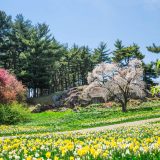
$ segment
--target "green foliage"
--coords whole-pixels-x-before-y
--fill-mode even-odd
[[[29,120],[29,111],[21,104],[15,103],[11,103],[13,104],[0,104],[0,124],[14,124],[22,122],[25,122]]]
[[[56,41],[52,34],[50,32],[49,26],[44,23],[40,23],[33,25],[31,21],[24,18],[21,14],[17,15],[15,20],[8,16],[4,12],[0,11],[0,19],[3,24],[4,25],[0,25],[0,33],[2,40],[0,37],[0,52],[4,53],[0,57],[0,66],[11,71],[29,88],[34,88],[34,97],[38,97],[40,95],[48,94],[52,92],[61,91],[75,86],[87,84],[87,75],[99,61],[98,62],[99,57],[95,58],[93,63],[92,52],[88,46],[82,46],[80,47],[75,45],[69,49],[66,45],[63,45]],[[97,50],[105,54],[106,50],[105,49],[106,45],[102,44]],[[107,58],[107,55],[104,57]]]
[[[156,85],[158,86],[152,86],[151,88],[151,92],[152,96],[154,96],[160,93],[160,86]],[[148,50],[155,53],[160,53],[160,47],[157,47],[154,43],[152,47],[147,47]],[[157,60],[155,64],[156,65],[156,69],[155,70],[158,76],[160,73],[160,60]]]
[[[134,44],[130,46],[125,47],[122,45],[122,41],[118,40],[115,43],[115,48],[116,48],[113,52],[113,56],[112,58],[114,62],[121,63],[123,65],[127,65],[131,59],[136,58],[140,60],[141,60],[145,57],[144,56],[140,51],[139,49],[140,49],[138,45]]]
[[[93,57],[93,62],[95,62],[95,64],[103,62],[110,62],[111,60],[109,56],[110,54],[110,50],[108,48],[106,43],[102,42],[101,42],[98,47],[99,48],[95,48],[93,54],[92,59]]]
[[[160,53],[160,46],[156,46],[153,42],[153,45],[148,47],[147,46],[148,51],[155,53]]]
[[[113,61],[120,63],[123,65],[127,65],[128,61],[133,58],[137,58],[138,59],[143,60],[145,56],[140,52],[140,50],[139,46],[135,44],[128,46],[124,46],[120,40],[117,40],[115,43],[115,50],[113,52]],[[143,63],[144,75],[144,77],[143,78],[147,85],[149,86],[153,84],[153,79],[157,78],[159,73],[160,72],[156,69],[156,65],[160,66],[158,65],[160,64],[155,62],[151,62],[147,64]],[[153,47],[147,47],[148,50],[153,52],[158,53],[159,47],[153,45]]]
[[[144,82],[145,80],[146,84],[153,85],[153,79],[154,79],[158,77],[157,72],[155,68],[155,63],[153,62],[146,64],[143,63],[144,73]]]
[[[158,54],[160,53],[160,46],[158,46],[153,43],[153,45],[148,47],[147,46],[148,51]],[[159,76],[160,74],[160,60],[159,59],[155,62],[151,62],[153,63],[155,68],[154,69],[157,76]],[[151,89],[154,90],[154,87]],[[157,90],[156,87],[155,90]],[[156,78],[157,78],[157,77],[156,76]]]
[[[9,38],[12,23],[11,18],[11,16],[7,16],[5,12],[1,11],[0,12],[0,67],[3,66],[7,67],[6,66],[6,63],[5,65],[6,59],[9,59],[8,54],[8,48],[10,44],[9,41],[8,36]]]
[[[160,60],[158,60],[157,63],[156,67],[159,69],[160,69]]]
[[[34,97],[38,97],[44,95],[67,89],[73,87],[87,84],[87,76],[88,72],[92,71],[94,67],[98,64],[102,62],[109,62],[112,60],[116,62],[120,62],[121,64],[126,65],[130,59],[134,58],[143,59],[144,55],[141,53],[138,45],[134,44],[130,46],[124,46],[120,40],[115,41],[115,49],[112,53],[114,59],[111,59],[109,50],[106,43],[101,42],[98,47],[92,50],[87,46],[81,46],[73,45],[70,49],[67,45],[61,44],[55,40],[54,36],[51,33],[48,25],[44,23],[39,23],[35,25],[29,20],[24,18],[21,14],[17,15],[14,20],[4,12],[0,10],[0,67],[7,69],[14,73],[18,79],[22,81],[28,89],[33,89]],[[147,83],[151,84],[151,80],[155,75],[152,71],[154,68],[150,64],[149,68],[145,66],[144,67],[146,70],[144,77]],[[158,53],[159,50],[157,46],[154,45],[147,50],[149,50]]]
[[[160,86],[152,86],[151,89],[152,96],[154,96],[158,94],[159,92],[160,94]]]
[[[160,76],[160,60],[159,58],[156,62],[156,69],[155,69],[158,76]]]

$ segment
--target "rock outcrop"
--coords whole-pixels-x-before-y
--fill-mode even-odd
[[[75,87],[63,92],[62,94],[57,97],[53,96],[53,103],[55,106],[56,107],[61,107],[74,108],[76,106],[86,106],[93,103],[101,103],[105,102],[104,93],[101,88],[94,88],[90,93],[86,93],[85,91],[87,88],[87,86],[82,86],[78,87]]]
[[[73,108],[77,106],[84,106],[84,107],[90,104],[95,103],[104,103],[105,101],[103,94],[104,92],[101,88],[97,88],[99,87],[92,89],[88,94],[87,90],[87,86],[82,86],[78,87],[75,87],[64,91],[59,93],[52,96],[52,104],[46,105],[37,105],[36,109],[32,112],[41,112],[46,110],[50,110],[64,107],[67,108]]]

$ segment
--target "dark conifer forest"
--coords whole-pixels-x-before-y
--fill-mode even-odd
[[[140,51],[140,47],[135,43],[128,46],[123,45],[122,40],[117,40],[114,45],[114,50],[112,50],[108,47],[106,42],[100,42],[97,48],[91,48],[88,46],[79,46],[74,43],[72,47],[62,44],[55,39],[53,34],[52,34],[48,25],[44,23],[38,23],[35,25],[29,20],[24,18],[21,14],[17,15],[15,19],[8,15],[4,11],[0,11],[0,67],[6,69],[15,74],[18,79],[22,81],[25,86],[29,89],[33,89],[33,96],[35,97],[60,91],[73,87],[87,84],[87,76],[88,72],[92,71],[94,67],[98,64],[102,62],[106,62],[110,63],[112,61],[121,63],[122,65],[126,65],[130,59],[137,58],[143,61],[145,55]],[[157,62],[151,62],[147,64],[143,63],[144,71],[144,79],[149,87],[153,83],[153,78],[157,78],[158,74],[156,67]],[[146,46],[150,54],[152,51],[157,55],[160,51],[160,47],[154,44],[150,46]]]

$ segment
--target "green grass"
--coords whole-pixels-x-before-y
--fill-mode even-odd
[[[146,104],[149,106],[145,106],[145,103],[140,106],[138,107],[140,108],[130,108],[127,113],[123,113],[121,112],[121,108],[103,108],[95,106],[82,109],[78,112],[74,112],[71,110],[69,110],[65,112],[46,112],[37,114],[33,114],[32,117],[33,121],[25,125],[46,126],[52,126],[60,128],[60,130],[70,130],[84,128],[100,126],[116,123],[129,121],[136,120],[158,117],[160,117],[160,102],[155,104],[155,105],[151,103],[152,105],[151,107],[149,103]]]
[[[160,101],[155,101],[151,102],[147,102],[143,103],[139,106],[135,107],[130,107],[128,108],[128,112],[126,113],[121,112],[121,108],[119,107],[107,108],[100,107],[99,105],[93,105],[86,108],[82,108],[77,112],[72,111],[74,110],[68,110],[64,112],[54,112],[50,111],[41,113],[37,113],[31,114],[31,121],[27,123],[19,124],[13,127],[14,131],[12,129],[8,129],[11,131],[4,131],[2,128],[0,132],[1,137],[3,135],[10,135],[30,133],[40,133],[58,131],[65,131],[81,129],[94,127],[103,126],[120,123],[146,119],[155,118],[160,117]]]

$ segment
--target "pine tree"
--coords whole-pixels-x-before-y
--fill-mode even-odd
[[[136,58],[140,60],[144,60],[143,59],[145,56],[140,52],[139,47],[139,46],[135,44],[125,47],[122,45],[122,41],[117,40],[115,43],[115,50],[113,52],[113,56],[112,58],[114,62],[117,62],[122,64],[123,65],[127,65],[131,59]]]
[[[31,38],[31,36],[30,36],[33,29],[33,27],[30,20],[25,20],[23,16],[24,15],[18,14],[20,15],[17,15],[15,20],[12,25],[12,30],[10,38],[10,45],[11,43],[10,52],[10,63],[11,61],[10,69],[12,69],[15,74],[16,74],[18,78],[22,80],[25,73],[26,68],[28,63],[27,62],[28,57],[30,53],[29,46]]]
[[[147,64],[143,64],[144,72],[144,80],[149,87],[152,85],[153,85],[153,79],[157,78],[157,74],[155,68],[155,63],[153,62]]]
[[[45,24],[38,24],[34,29],[34,30],[31,36],[32,36],[32,38],[30,44],[30,55],[28,59],[28,65],[27,72],[29,73],[28,78],[28,85],[30,88],[34,88],[34,95],[35,97],[38,96],[37,89],[40,89],[40,94],[42,94],[44,88],[45,89],[49,89],[51,84],[51,80],[52,76],[51,72],[53,68],[53,64],[54,56],[55,56],[53,51],[54,49],[54,47],[52,43],[54,39],[49,33],[49,27]]]
[[[148,47],[147,46],[148,51],[155,53],[160,53],[160,46],[156,46],[153,42],[153,45]]]
[[[12,29],[11,27],[12,23],[11,16],[7,16],[5,12],[4,11],[0,11],[0,67],[9,68],[8,60],[9,56],[8,57],[10,45],[10,34]]]
[[[93,57],[92,55],[94,63],[97,64],[103,62],[110,62],[110,56],[109,58],[110,52],[109,53],[110,50],[106,48],[108,48],[106,43],[102,42],[101,42],[98,47],[99,48],[95,48],[93,53]]]
[[[153,43],[153,45],[148,47],[147,46],[148,51],[152,52],[153,53],[160,54],[160,46],[158,46]],[[154,69],[157,75],[157,78],[160,74],[160,59],[157,59],[155,63],[154,61]]]

